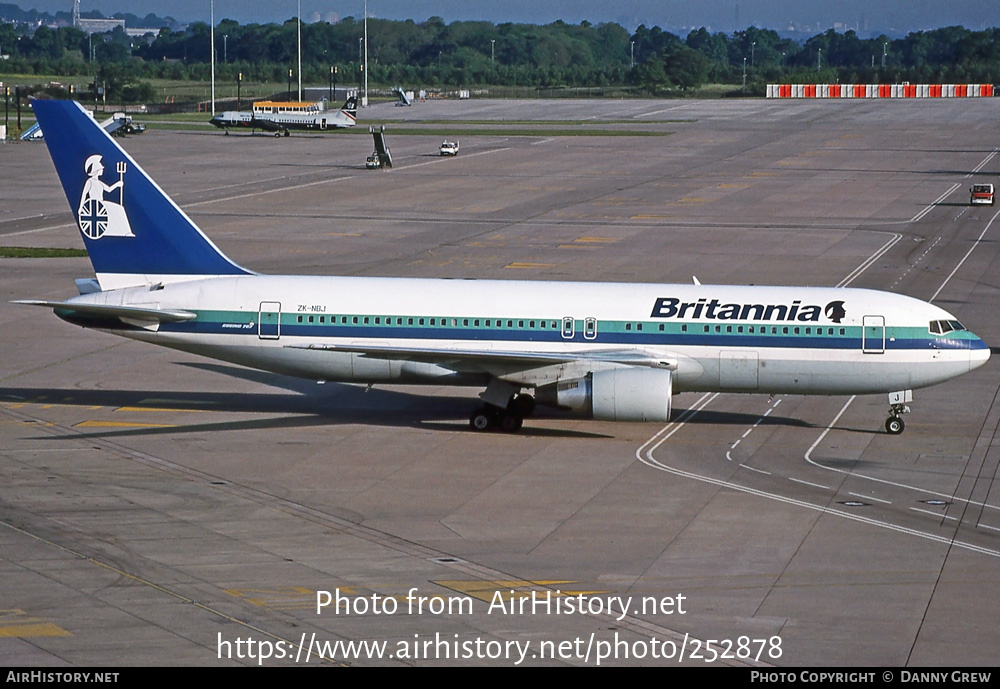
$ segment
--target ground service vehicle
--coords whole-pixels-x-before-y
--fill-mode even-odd
[[[973,184],[970,189],[970,204],[975,205],[994,205],[994,184]]]

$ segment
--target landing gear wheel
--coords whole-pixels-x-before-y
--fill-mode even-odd
[[[473,411],[470,417],[470,425],[472,429],[481,432],[490,429],[493,425],[494,419],[492,414],[484,406]]]
[[[499,426],[502,431],[508,433],[513,433],[519,430],[523,424],[523,419],[519,416],[506,412],[499,417]]]
[[[891,416],[885,421],[885,428],[888,433],[894,435],[898,435],[902,433],[905,427],[903,420],[899,417]]]

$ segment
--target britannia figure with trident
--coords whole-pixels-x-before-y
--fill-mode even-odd
[[[98,239],[104,236],[123,237],[134,237],[127,215],[123,206],[123,178],[128,165],[123,161],[117,164],[116,170],[119,174],[119,180],[110,186],[104,183],[100,178],[104,170],[101,155],[92,155],[85,161],[85,170],[89,178],[85,183],[78,212],[78,218],[81,230],[90,239]],[[105,195],[110,193],[119,189],[118,203],[106,199]]]

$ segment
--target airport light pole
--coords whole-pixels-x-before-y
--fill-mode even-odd
[[[755,49],[756,41],[751,42],[751,68],[755,67],[754,66],[755,60],[754,61]]]
[[[242,72],[238,73],[237,86],[237,110],[241,110],[241,94]]]
[[[630,41],[630,68],[634,68],[634,41]]]
[[[293,70],[289,68],[288,73],[288,85],[287,89],[288,95],[287,97],[290,102],[291,98],[291,82],[293,74]]]
[[[210,52],[211,74],[211,114],[214,116],[216,112],[215,105],[215,52],[214,41],[214,0],[211,0],[210,7]]]
[[[364,107],[368,107],[368,40],[367,21],[368,17],[367,8],[367,0],[365,0],[364,7],[364,80],[364,94],[363,103]]]
[[[224,34],[223,39],[224,37],[224,64],[228,64],[228,34]]]
[[[490,39],[491,45],[491,65],[495,67],[495,39]]]
[[[745,92],[746,88],[746,66],[747,60],[744,55],[743,62],[743,70],[742,87],[742,91]]]
[[[297,66],[298,74],[298,101],[302,102],[302,62],[301,39],[301,0],[298,0],[297,11],[297,56],[298,62]]]

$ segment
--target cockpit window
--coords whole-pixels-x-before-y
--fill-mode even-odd
[[[943,335],[953,331],[966,329],[958,320],[940,320],[938,321],[931,321],[929,325],[929,331],[933,334]]]

